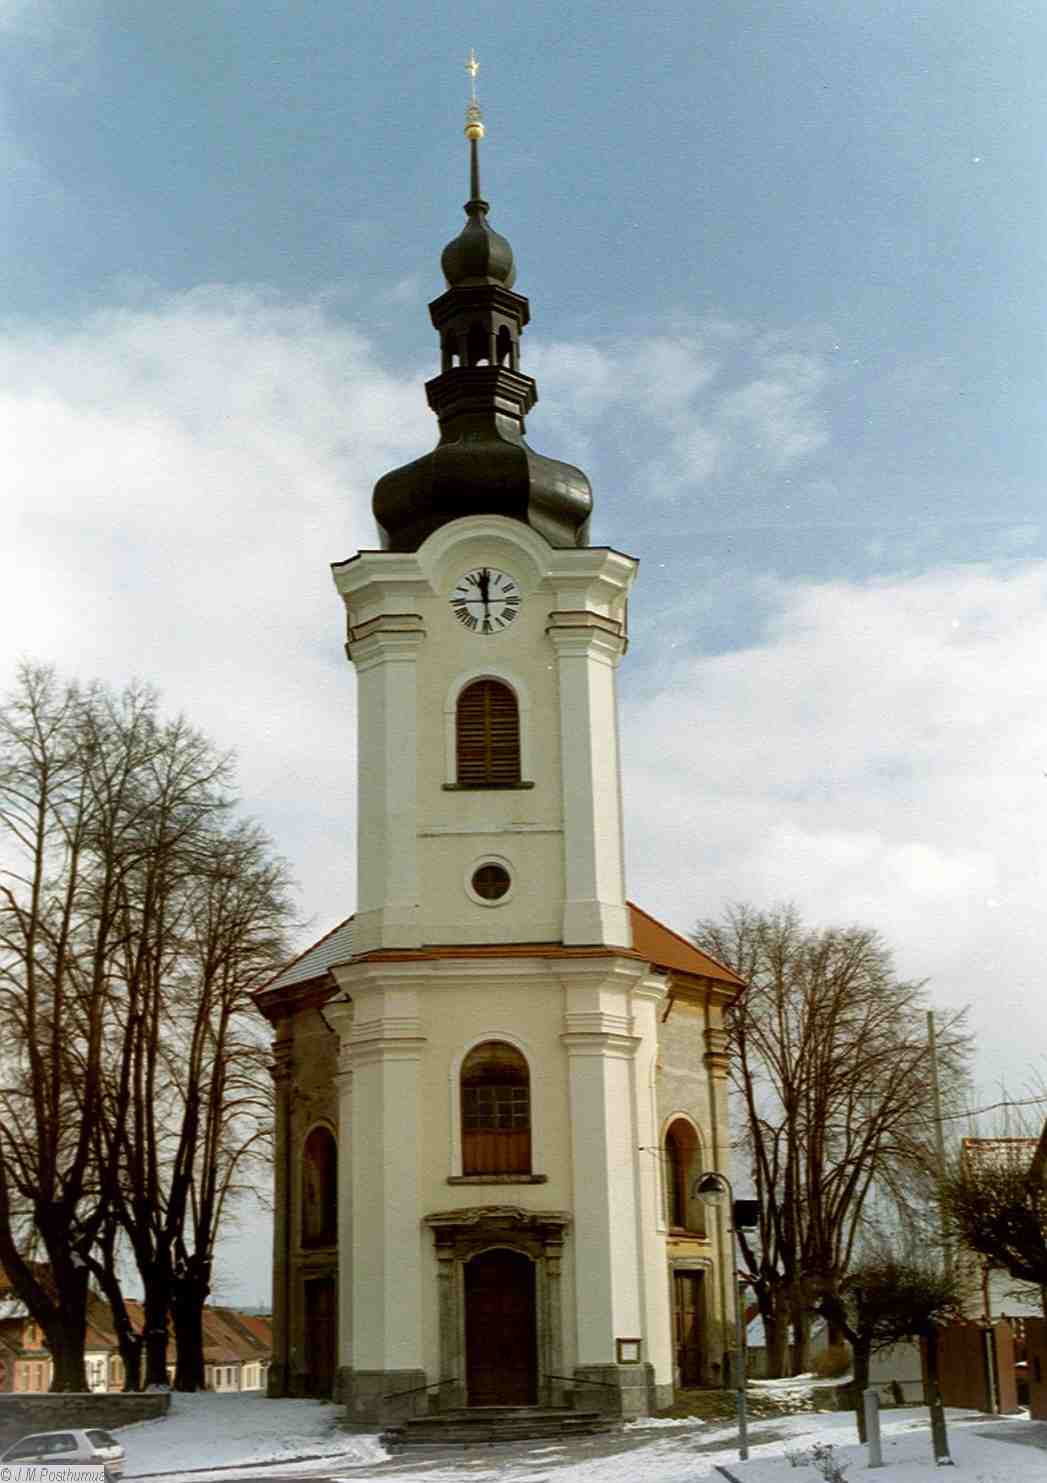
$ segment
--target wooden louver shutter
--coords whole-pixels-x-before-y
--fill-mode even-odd
[[[494,680],[482,680],[469,685],[460,695],[457,706],[457,780],[459,784],[478,786],[510,785],[521,781],[520,757],[519,714],[515,696],[509,687]]]

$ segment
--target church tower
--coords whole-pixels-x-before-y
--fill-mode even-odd
[[[560,1404],[635,1416],[670,1398],[675,1379],[710,1377],[722,1360],[721,1324],[732,1303],[713,1232],[689,1192],[698,1171],[727,1164],[723,1007],[739,980],[626,901],[615,675],[627,643],[627,600],[637,567],[633,557],[588,543],[592,490],[581,470],[533,452],[524,435],[538,389],[520,367],[529,302],[516,292],[513,249],[492,227],[478,177],[483,126],[474,96],[467,115],[471,186],[464,227],[441,255],[446,290],[430,304],[441,369],[425,388],[440,431],[433,452],[378,479],[372,502],[382,549],[361,551],[332,569],[347,618],[346,652],[358,678],[358,910],[258,995],[277,1032],[277,1200],[274,1391],[295,1393],[295,1370],[326,1369],[352,1420],[362,1424],[464,1406]],[[665,1081],[665,1045],[675,1046]]]

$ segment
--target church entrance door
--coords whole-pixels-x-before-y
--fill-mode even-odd
[[[307,1373],[306,1383],[309,1394],[320,1397],[333,1395],[336,1347],[336,1286],[333,1278],[326,1277],[307,1280],[305,1286],[305,1357]]]
[[[702,1354],[702,1286],[703,1275],[700,1271],[676,1270],[674,1274],[674,1325],[676,1344],[676,1359],[680,1386],[685,1387],[698,1386],[701,1382]]]
[[[522,1253],[498,1247],[478,1254],[465,1265],[466,1375],[469,1406],[533,1405],[537,1397],[536,1289],[534,1262]]]

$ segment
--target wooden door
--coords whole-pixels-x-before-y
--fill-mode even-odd
[[[315,1396],[329,1396],[333,1394],[335,1376],[337,1315],[336,1286],[334,1277],[313,1278],[305,1281],[305,1354],[308,1392]]]
[[[465,1266],[466,1352],[466,1376],[469,1406],[535,1405],[537,1393],[536,1292],[534,1263],[525,1255],[505,1249],[496,1249],[476,1255]]]
[[[702,1376],[702,1287],[703,1273],[699,1271],[676,1270],[673,1275],[674,1299],[674,1330],[676,1349],[676,1361],[680,1386],[685,1387],[700,1385]]]

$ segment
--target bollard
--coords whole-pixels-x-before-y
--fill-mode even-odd
[[[877,1388],[867,1388],[863,1394],[864,1414],[869,1457],[868,1468],[876,1468],[884,1466],[882,1454],[879,1411],[879,1396]]]

